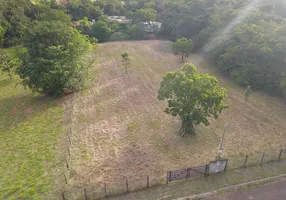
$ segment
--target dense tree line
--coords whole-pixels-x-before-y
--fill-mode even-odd
[[[286,3],[282,0],[263,0],[256,4],[252,1],[248,0],[238,0],[234,1],[228,0],[199,0],[195,1],[181,0],[175,1],[169,1],[160,15],[160,19],[162,23],[162,35],[174,41],[179,38],[184,37],[192,39],[194,43],[194,51],[202,52],[214,61],[214,64],[226,74],[234,79],[239,83],[243,85],[250,85],[255,89],[263,90],[273,94],[286,95],[285,81],[286,63],[285,57],[286,53]],[[253,4],[253,9],[248,6]],[[245,13],[247,9],[249,13]]]
[[[65,4],[60,4],[55,0],[40,0],[31,2],[30,0],[0,0],[0,46],[7,47],[24,44],[25,35],[38,23],[42,21],[60,21],[71,25],[72,20],[80,22],[76,29],[88,37],[93,42],[97,41],[102,42],[109,41],[146,39],[147,35],[140,26],[140,22],[157,21],[162,22],[162,28],[157,35],[175,41],[180,38],[191,39],[193,52],[201,52],[213,61],[216,67],[242,85],[251,85],[253,89],[264,90],[274,94],[286,95],[286,61],[285,57],[286,51],[286,6],[284,0],[263,0],[259,1],[245,0],[122,0],[70,0]],[[109,19],[109,15],[124,15],[133,20],[127,24],[117,22]],[[93,19],[97,23],[90,23]],[[254,6],[250,10],[250,5]]]

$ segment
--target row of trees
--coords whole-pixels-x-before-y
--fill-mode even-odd
[[[256,89],[263,90],[275,95],[286,95],[285,73],[286,73],[285,61],[286,47],[286,5],[284,0],[263,0],[252,9],[247,8],[252,2],[251,0],[239,0],[235,1],[227,0],[200,0],[196,1],[180,0],[167,2],[159,16],[159,19],[162,23],[162,35],[174,41],[179,38],[184,37],[193,40],[193,51],[202,52],[212,59],[215,65],[226,74],[244,86],[249,85]],[[245,19],[242,16],[245,9],[249,9],[249,12]]]

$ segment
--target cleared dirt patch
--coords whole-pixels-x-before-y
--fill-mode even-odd
[[[277,151],[286,146],[285,134],[286,122],[285,106],[282,100],[259,93],[255,91],[245,112],[244,108],[244,89],[240,88],[221,76],[211,68],[207,62],[197,55],[191,56],[188,60],[196,64],[200,72],[207,72],[218,77],[222,86],[227,87],[229,96],[227,102],[231,107],[220,116],[219,120],[211,120],[211,126],[197,126],[197,136],[180,137],[177,133],[180,125],[179,120],[164,113],[165,103],[157,99],[157,94],[163,75],[167,72],[181,68],[180,58],[173,55],[170,51],[170,43],[165,41],[138,41],[136,42],[120,42],[101,44],[95,56],[100,58],[96,66],[98,74],[92,87],[81,93],[77,94],[75,110],[74,132],[72,136],[71,177],[69,185],[71,191],[69,195],[75,198],[79,197],[78,189],[86,188],[96,194],[103,194],[104,183],[107,183],[110,192],[125,190],[125,181],[129,180],[130,190],[146,186],[146,175],[150,176],[152,184],[161,183],[165,181],[166,171],[205,164],[216,157],[219,144],[225,122],[230,125],[225,141],[223,156],[232,158],[252,153],[267,151]],[[122,52],[127,52],[131,59],[131,67],[125,76],[124,68],[121,64],[121,56]]]

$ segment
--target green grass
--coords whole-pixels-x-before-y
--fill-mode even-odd
[[[54,182],[52,174],[56,161],[56,156],[55,151],[57,144],[57,139],[63,131],[63,107],[57,105],[57,101],[49,98],[44,98],[39,95],[33,94],[28,90],[26,90],[20,85],[14,86],[19,81],[16,76],[12,81],[7,75],[0,74],[0,164],[0,199],[42,199],[47,192],[50,192]]]

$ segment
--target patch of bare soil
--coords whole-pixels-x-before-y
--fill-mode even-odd
[[[73,189],[70,195],[78,199],[78,189],[86,188],[94,194],[103,194],[104,183],[107,183],[109,192],[124,190],[127,179],[131,190],[145,186],[147,174],[152,184],[165,181],[166,173],[169,170],[184,168],[204,164],[215,158],[222,133],[224,124],[228,122],[230,126],[226,137],[223,156],[227,157],[243,155],[257,151],[278,150],[286,145],[285,135],[286,119],[285,105],[277,98],[254,92],[246,111],[244,111],[244,89],[231,85],[230,81],[216,74],[221,84],[227,88],[229,96],[227,102],[231,107],[217,120],[211,120],[211,125],[207,127],[197,126],[197,136],[180,137],[177,133],[181,124],[177,119],[164,113],[165,102],[157,100],[157,94],[163,75],[167,72],[179,69],[182,64],[179,57],[172,55],[169,42],[152,40],[153,41],[120,42],[101,44],[96,55],[100,58],[96,66],[99,72],[93,86],[86,92],[76,94],[74,129],[72,137],[71,160],[71,179],[68,188]],[[193,56],[188,59],[198,66],[200,72],[214,72],[200,56]],[[126,51],[131,59],[131,67],[125,76],[120,54]]]

